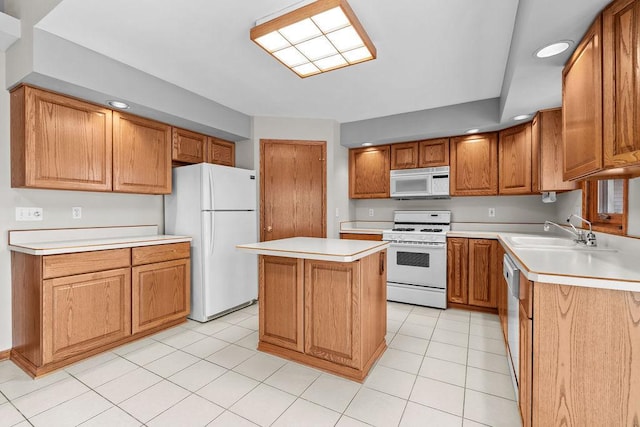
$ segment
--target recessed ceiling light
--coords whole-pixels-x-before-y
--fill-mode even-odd
[[[360,144],[365,147],[371,146],[374,145],[370,142],[367,142]]]
[[[480,129],[476,128],[472,128],[474,129],[469,129],[466,131],[464,132],[467,134],[473,134],[478,133]]]
[[[110,100],[106,102],[111,106],[115,108],[122,109],[128,109],[129,107],[130,106],[126,103],[121,101],[114,100]]]
[[[570,41],[561,41],[546,46],[540,49],[535,52],[535,56],[539,58],[545,58],[557,55],[567,50],[571,46],[572,42]]]
[[[531,115],[527,114],[521,114],[523,115],[518,115],[513,117],[513,120],[518,121],[527,119],[531,117]]]

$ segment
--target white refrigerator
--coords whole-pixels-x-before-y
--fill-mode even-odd
[[[191,312],[188,317],[197,321],[204,322],[255,301],[258,291],[257,256],[240,252],[234,246],[257,241],[256,192],[255,171],[224,166],[203,163],[173,168],[173,193],[164,197],[165,233],[191,236]]]

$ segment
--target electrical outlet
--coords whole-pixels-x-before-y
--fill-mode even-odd
[[[25,207],[16,207],[16,221],[42,221],[43,217],[43,208]]]
[[[82,217],[82,208],[80,207],[72,207],[72,218],[75,219],[81,219]]]
[[[496,213],[495,208],[489,208],[488,211],[488,216],[491,217],[495,217]]]
[[[374,215],[374,209],[369,209],[369,213],[368,211],[369,217],[373,217]]]
[[[339,216],[339,208],[336,208],[335,210],[335,214],[336,218],[339,218],[340,214]]]

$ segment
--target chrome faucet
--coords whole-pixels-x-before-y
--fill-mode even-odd
[[[549,231],[550,227],[548,226],[553,225],[562,230],[566,232],[571,234],[576,242],[584,245],[593,247],[597,246],[596,237],[592,230],[591,222],[575,214],[571,214],[567,219],[567,223],[571,226],[572,230],[570,230],[558,224],[551,221],[545,221],[544,227],[544,231]],[[576,228],[570,221],[573,216],[588,224],[589,226],[589,230],[586,234],[583,230],[577,230]]]

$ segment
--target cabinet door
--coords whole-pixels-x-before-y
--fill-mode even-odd
[[[523,422],[523,427],[530,427],[532,423],[532,398],[533,372],[532,368],[533,358],[533,331],[532,320],[528,317],[524,307],[520,304],[519,319],[519,382],[518,387],[520,411]]]
[[[401,169],[418,168],[418,159],[419,147],[417,142],[409,142],[407,143],[391,144],[391,170]]]
[[[235,143],[223,140],[217,138],[209,137],[209,145],[208,162],[233,167],[235,166]]]
[[[113,125],[114,133],[113,148],[114,152],[113,163],[113,191],[124,192],[146,194],[171,194],[171,127],[161,123],[146,119],[115,112]]]
[[[561,191],[577,189],[577,183],[563,180],[563,161],[564,157],[563,153],[562,130],[562,110],[559,108],[556,109],[544,110],[537,113],[532,122],[532,188],[533,192]]]
[[[468,263],[469,239],[463,238],[449,238],[447,241],[447,290],[448,302],[463,304],[467,304],[468,300]]]
[[[449,166],[449,138],[441,138],[439,139],[427,140],[419,142],[419,162],[418,167],[424,167]]]
[[[603,13],[603,31],[602,35],[603,55],[603,107],[604,163],[605,168],[616,168],[640,163],[640,59],[638,53],[640,49],[640,40],[638,36],[640,29],[640,2],[633,0],[619,0],[612,3]]]
[[[451,196],[498,195],[498,176],[497,133],[482,134],[456,137],[451,139],[450,147],[451,151],[450,190]]]
[[[498,162],[499,166],[499,194],[527,194],[531,193],[531,124],[528,123],[503,130],[499,134],[498,152],[499,156]]]
[[[360,262],[345,263],[311,260],[305,260],[305,353],[325,360],[355,368],[361,368],[361,331],[360,308],[361,299]]]
[[[469,239],[469,265],[468,304],[473,305],[492,308],[497,308],[497,264],[496,260],[497,256],[497,241],[486,239]]]
[[[304,263],[303,259],[266,256],[260,256],[259,273],[259,329],[260,333],[259,341],[269,343],[300,352],[304,352],[304,330],[303,326],[304,298]]]
[[[564,147],[564,169],[563,180],[569,180],[576,179],[600,170],[602,166],[602,91],[601,52],[601,20],[598,16],[567,63],[563,70],[563,93],[562,100]]]
[[[185,259],[177,260],[132,267],[132,332],[135,334],[187,316],[190,311],[190,259]]]
[[[172,128],[172,160],[181,163],[200,163],[206,161],[207,144],[208,138],[207,136],[179,128]]]
[[[61,360],[119,340],[131,334],[131,305],[130,292],[131,280],[129,267],[114,270],[43,280],[43,303],[42,307],[43,335],[43,364]]]
[[[28,87],[23,85],[11,93],[11,178],[13,187],[21,187],[97,191],[111,191],[112,184],[112,111],[105,108],[52,93]]]
[[[390,145],[369,147],[349,150],[349,197],[365,199],[368,198],[388,198],[390,185]]]

